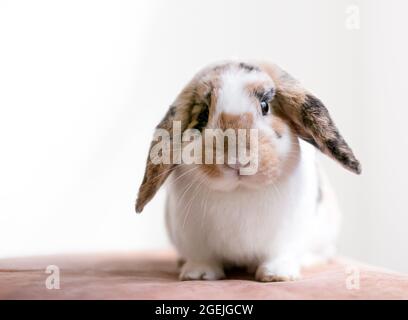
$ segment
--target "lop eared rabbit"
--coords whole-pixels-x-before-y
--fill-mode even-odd
[[[326,108],[320,100],[306,90],[287,73],[275,65],[262,63],[226,62],[209,66],[198,73],[180,93],[157,128],[172,131],[174,121],[181,121],[181,132],[193,128],[202,131],[209,128],[225,129],[258,129],[257,172],[251,175],[241,175],[239,169],[244,165],[237,161],[235,165],[211,163],[196,164],[155,163],[149,156],[136,204],[136,211],[140,213],[164,182],[168,179],[166,214],[167,227],[170,238],[184,262],[180,274],[180,280],[212,280],[224,278],[224,269],[233,266],[245,267],[254,272],[257,280],[267,282],[299,279],[301,266],[328,259],[333,255],[339,220],[335,199],[328,183],[315,158],[315,148],[337,161],[345,168],[357,174],[361,172],[360,164],[334,124]],[[152,141],[151,148],[158,142]]]

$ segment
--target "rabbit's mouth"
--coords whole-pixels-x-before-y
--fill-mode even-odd
[[[258,172],[252,175],[245,175],[241,174],[239,168],[226,165],[221,165],[219,168],[220,175],[209,177],[208,175],[205,184],[211,189],[218,191],[230,192],[239,189],[261,189],[276,182],[276,176],[266,175],[262,172]]]

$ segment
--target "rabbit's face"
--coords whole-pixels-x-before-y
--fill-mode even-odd
[[[192,166],[196,175],[211,188],[226,191],[238,188],[261,188],[279,179],[284,175],[290,175],[300,156],[298,138],[305,140],[352,172],[361,173],[360,164],[336,127],[327,110],[321,101],[305,89],[287,73],[275,65],[262,63],[254,64],[228,62],[210,66],[199,72],[187,85],[178,96],[163,119],[158,125],[156,131],[174,132],[167,144],[154,138],[151,144],[144,177],[140,188],[136,205],[136,211],[141,212],[170,174],[180,166]],[[171,153],[173,161],[156,161],[164,157]],[[182,162],[178,156],[175,162],[173,156],[182,150]],[[174,143],[182,134],[183,138],[178,146]],[[173,134],[177,127],[179,132]]]
[[[202,146],[202,159],[201,164],[197,164],[205,182],[211,188],[224,191],[232,190],[236,188],[261,188],[276,181],[290,167],[295,165],[298,158],[299,148],[298,139],[284,120],[274,113],[274,109],[276,89],[275,83],[269,75],[257,67],[241,63],[229,65],[214,72],[209,78],[203,78],[199,85],[197,92],[205,93],[202,98],[208,108],[207,119],[201,115],[201,120],[207,124],[202,129],[202,140],[195,141]],[[206,157],[213,161],[205,161]],[[217,162],[216,155],[220,156]]]

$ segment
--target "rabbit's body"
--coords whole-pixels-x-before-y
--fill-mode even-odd
[[[273,184],[261,189],[249,189],[242,187],[226,192],[212,190],[201,180],[190,166],[182,166],[177,169],[169,180],[166,214],[167,228],[171,240],[186,263],[181,274],[181,279],[216,279],[223,276],[222,268],[228,266],[242,266],[254,270],[262,265],[268,265],[270,269],[275,267],[274,274],[281,279],[291,279],[299,276],[299,266],[310,263],[311,259],[325,259],[332,255],[339,222],[336,206],[325,206],[325,193],[331,192],[325,186],[319,185],[323,182],[319,175],[315,158],[315,149],[304,142],[300,141],[300,154],[292,172]],[[266,275],[259,271],[257,277],[261,280]]]
[[[296,80],[275,65],[234,62],[223,62],[204,69],[191,80],[178,96],[157,128],[155,139],[152,143],[144,177],[135,209],[139,213],[168,177],[167,224],[171,240],[185,261],[180,274],[181,280],[200,279],[218,279],[224,277],[224,268],[230,266],[243,266],[255,271],[255,278],[261,281],[293,280],[299,276],[301,266],[316,259],[327,259],[334,251],[334,243],[338,228],[338,217],[335,200],[327,182],[316,162],[316,148],[337,161],[346,168],[356,173],[361,171],[360,164],[334,124],[327,110],[321,101],[302,87]]]

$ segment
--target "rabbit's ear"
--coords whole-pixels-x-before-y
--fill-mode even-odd
[[[267,64],[262,64],[262,68],[271,76],[275,83],[276,87],[276,97],[273,103],[274,112],[286,120],[300,138],[310,143],[324,153],[337,161],[347,169],[357,174],[361,174],[361,166],[359,162],[333,122],[327,109],[321,101],[313,95],[308,92],[293,78],[287,73],[275,65]]]
[[[139,190],[135,208],[137,213],[141,212],[146,204],[152,199],[158,190],[176,167],[182,160],[174,157],[178,155],[182,145],[173,144],[173,138],[181,142],[181,136],[186,129],[191,128],[200,130],[207,125],[208,117],[208,100],[211,96],[211,87],[205,83],[200,85],[197,84],[197,78],[194,78],[183,90],[178,96],[162,120],[156,128],[155,138],[158,138],[156,134],[158,133],[162,140],[164,136],[168,138],[167,142],[153,140],[151,143],[147,160],[145,172],[143,180]],[[163,150],[168,156],[168,161],[158,161],[158,157],[163,156]],[[179,130],[174,130],[177,124]],[[161,135],[164,131],[167,135]],[[173,147],[177,152],[173,153]]]
[[[166,162],[162,161],[155,161],[152,157],[152,150],[159,142],[154,140],[151,142],[147,159],[145,172],[142,183],[140,186],[136,202],[136,212],[141,213],[144,207],[154,196],[176,166],[175,162],[172,158],[173,140],[173,127],[176,122],[174,121],[180,121],[182,130],[188,121],[190,112],[189,111],[189,103],[177,103],[177,100],[176,103],[170,107],[163,119],[156,127],[156,133],[162,130],[167,130],[169,140],[166,144],[161,142],[162,147],[167,148],[167,150],[162,150],[161,153],[167,153],[170,157],[170,161]]]

